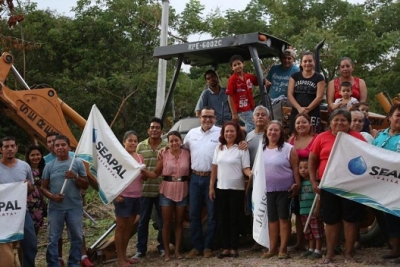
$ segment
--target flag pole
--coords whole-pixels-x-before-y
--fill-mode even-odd
[[[76,157],[76,153],[74,153],[72,160],[72,161],[68,170],[69,171],[71,170],[74,163]],[[61,189],[60,194],[63,194],[66,184],[69,179],[65,179],[63,185]],[[81,144],[81,140],[79,140],[78,145],[75,150],[75,151],[79,151],[80,146]],[[91,111],[89,115],[89,118],[91,114],[93,109],[96,105],[94,104],[93,103]],[[86,124],[85,127],[86,129]]]
[[[303,230],[303,233],[305,233],[307,228],[308,228],[308,226],[310,222],[311,217],[315,207],[316,202],[319,197],[319,194],[316,194],[311,207],[306,223]]]
[[[71,170],[75,160],[76,156],[76,154],[74,153],[70,166],[68,170],[69,171]],[[61,189],[60,194],[63,194],[66,184],[69,179],[65,179],[63,185]],[[78,146],[79,148],[79,144],[78,142]]]

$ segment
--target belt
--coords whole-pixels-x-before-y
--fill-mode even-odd
[[[163,180],[165,181],[172,182],[183,182],[188,180],[190,178],[187,176],[177,177],[167,176],[163,176]]]
[[[200,171],[192,170],[192,173],[197,174],[195,175],[206,177],[210,176],[211,172],[210,171],[204,172]]]

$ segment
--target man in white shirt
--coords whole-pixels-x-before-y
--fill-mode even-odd
[[[213,256],[212,247],[216,226],[214,204],[208,197],[210,183],[210,179],[212,160],[215,148],[219,143],[219,139],[221,128],[214,125],[216,120],[215,111],[209,107],[204,107],[201,111],[200,116],[201,126],[193,129],[189,131],[184,140],[184,147],[190,150],[191,156],[191,163],[192,173],[190,181],[189,192],[190,197],[189,210],[191,237],[193,248],[185,257],[189,259],[203,255],[208,258]],[[203,239],[202,220],[201,214],[203,201],[207,207],[207,229]]]

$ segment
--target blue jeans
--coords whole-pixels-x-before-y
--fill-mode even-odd
[[[210,177],[204,177],[193,174],[191,176],[189,190],[189,211],[190,223],[191,241],[194,248],[201,252],[205,249],[212,249],[214,237],[216,226],[216,222],[215,215],[214,204],[209,198],[209,193]],[[201,215],[202,211],[202,205],[205,201],[207,208],[207,230],[203,239],[202,223],[202,219]]]
[[[37,245],[38,241],[36,235],[33,221],[28,211],[27,211],[25,215],[24,234],[24,239],[20,241],[20,243],[23,255],[23,262],[22,266],[25,267],[35,267],[35,260],[37,252]]]
[[[64,222],[66,223],[68,230],[71,244],[70,247],[70,252],[68,260],[68,267],[79,267],[79,263],[81,259],[82,254],[81,250],[83,242],[82,220],[83,212],[82,208],[75,208],[77,209],[66,210],[62,210],[48,209],[48,244],[46,254],[47,267],[60,267],[58,259],[58,241],[62,234],[64,226]]]
[[[161,208],[159,204],[159,197],[141,197],[140,199],[141,209],[139,223],[137,230],[138,240],[137,247],[137,251],[143,254],[146,254],[147,250],[148,237],[149,231],[149,222],[151,218],[152,209],[154,204],[156,206],[156,210],[159,220],[159,228],[157,238],[158,243],[160,244],[156,247],[159,251],[164,249],[162,239],[162,223]]]
[[[244,112],[238,113],[238,117],[245,123],[245,127],[246,133],[248,133],[255,129],[255,125],[253,119],[253,111],[246,111]]]

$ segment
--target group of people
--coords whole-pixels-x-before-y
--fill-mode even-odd
[[[47,217],[47,239],[48,243],[46,255],[47,266],[60,267],[65,265],[62,256],[62,236],[64,224],[67,225],[69,238],[72,242],[67,266],[78,266],[89,267],[94,266],[87,256],[84,243],[82,219],[83,206],[81,190],[88,189],[88,180],[83,162],[79,159],[73,159],[68,137],[50,132],[47,136],[47,143],[50,153],[44,157],[42,147],[33,144],[26,149],[25,162],[16,158],[18,150],[17,140],[11,136],[4,137],[1,141],[0,183],[8,183],[26,181],[28,189],[27,202],[27,209],[24,226],[24,237],[20,242],[19,256],[21,265],[25,267],[36,266],[35,262],[37,251],[37,236],[40,230],[44,225],[44,218]],[[0,254],[5,262],[3,266],[14,266],[14,244],[0,244]],[[65,190],[60,192],[65,180]]]
[[[157,249],[166,262],[171,260],[170,244],[171,232],[175,235],[174,259],[216,256],[220,258],[239,256],[238,244],[241,210],[251,213],[251,198],[254,180],[252,169],[260,142],[264,159],[270,247],[261,254],[263,258],[288,258],[288,245],[291,232],[291,215],[296,213],[297,246],[301,246],[301,239],[308,239],[308,249],[301,256],[321,259],[322,240],[325,236],[327,253],[322,262],[327,264],[332,262],[342,225],[344,229],[345,243],[344,256],[348,262],[353,260],[353,249],[358,237],[358,223],[363,212],[362,205],[322,190],[318,186],[323,174],[337,134],[343,132],[382,148],[400,152],[400,105],[394,105],[389,114],[390,127],[379,133],[372,131],[368,118],[367,92],[364,80],[352,76],[353,64],[350,58],[341,59],[339,65],[340,77],[329,83],[326,95],[330,112],[327,129],[322,129],[319,106],[324,96],[325,81],[322,75],[314,71],[315,63],[314,55],[310,52],[302,53],[300,69],[294,65],[295,55],[294,50],[286,49],[281,58],[282,64],[272,67],[264,82],[272,99],[287,98],[292,106],[290,118],[290,139],[286,140],[282,122],[270,119],[269,110],[262,106],[256,106],[252,97],[252,86],[258,84],[255,76],[244,72],[244,59],[239,56],[232,57],[230,62],[233,72],[226,89],[220,86],[216,71],[208,70],[204,75],[208,88],[202,92],[195,111],[202,125],[189,131],[184,138],[176,131],[169,132],[166,140],[162,140],[163,122],[160,118],[152,118],[147,132],[148,138],[140,142],[138,134],[133,131],[126,132],[123,138],[124,149],[138,162],[146,165],[139,175],[114,201],[117,222],[115,241],[119,266],[126,267],[139,262],[146,255],[148,247],[149,224],[153,208],[155,208],[159,223]],[[48,138],[49,155],[44,156],[39,146],[32,146],[27,150],[26,163],[15,158],[18,147],[15,139],[9,136],[1,140],[0,183],[6,183],[27,180],[28,192],[28,211],[25,222],[25,235],[21,243],[24,266],[35,266],[34,261],[37,250],[36,234],[43,225],[43,218],[47,212],[48,224],[48,243],[46,258],[49,267],[62,266],[61,255],[57,248],[66,222],[71,245],[68,266],[94,266],[85,255],[82,227],[82,191],[88,188],[88,179],[82,161],[74,158],[67,136],[55,135]],[[385,258],[400,258],[400,219],[386,213],[387,223],[386,227],[392,250]],[[182,242],[184,210],[189,204],[191,251],[183,257],[180,250]],[[127,247],[138,215],[137,250],[132,258],[127,257]],[[221,252],[214,255],[216,230],[221,233]],[[203,202],[207,211],[207,226],[204,232],[202,220]],[[0,245],[2,256],[12,249],[11,244]],[[312,215],[308,217],[316,193],[319,197]],[[238,123],[239,118],[245,123],[245,135]],[[302,229],[309,218],[310,224],[303,236]],[[66,180],[65,190],[60,192]]]
[[[321,258],[322,239],[326,236],[327,244],[327,254],[322,263],[330,263],[334,256],[342,224],[346,241],[344,255],[347,261],[352,261],[354,244],[359,242],[358,225],[364,211],[363,206],[352,201],[343,199],[318,188],[319,182],[323,175],[336,135],[340,132],[344,132],[369,143],[399,152],[400,145],[397,126],[400,122],[398,118],[399,106],[393,106],[389,114],[390,128],[380,132],[372,129],[368,118],[367,89],[364,80],[353,76],[354,64],[350,58],[344,57],[339,62],[338,69],[340,76],[329,82],[326,92],[329,116],[327,127],[323,129],[320,116],[320,105],[323,99],[326,85],[324,77],[315,71],[315,56],[310,52],[303,53],[300,60],[300,68],[294,65],[295,55],[294,50],[286,49],[281,58],[281,64],[271,68],[265,80],[265,85],[272,100],[288,99],[292,107],[290,118],[290,139],[286,140],[282,125],[279,121],[267,121],[262,128],[257,127],[257,123],[263,120],[257,116],[261,107],[254,108],[251,90],[252,86],[257,84],[255,77],[243,71],[244,63],[240,56],[233,56],[230,61],[233,73],[228,82],[226,90],[219,85],[217,74],[209,69],[204,76],[209,87],[203,91],[196,107],[196,115],[206,104],[214,108],[222,126],[220,141],[214,156],[211,175],[212,186],[218,189],[210,188],[210,199],[214,199],[220,190],[241,190],[242,188],[234,179],[241,176],[241,183],[246,175],[250,179],[245,192],[247,200],[251,197],[252,185],[251,167],[253,163],[259,139],[263,138],[266,177],[270,243],[270,249],[263,254],[264,259],[276,256],[283,259],[288,257],[287,246],[291,229],[290,220],[291,216],[290,211],[296,214],[297,243],[295,248],[299,248],[304,238],[309,241],[308,248],[303,257]],[[382,258],[400,258],[400,235],[395,226],[396,218],[389,214],[385,214],[387,223],[380,221],[381,229],[387,229],[386,235],[390,240],[391,253]],[[237,255],[235,244],[230,234],[235,234],[235,217],[229,217],[230,206],[225,206],[223,221],[230,220],[222,225],[227,242],[220,256]],[[216,158],[219,154],[224,155],[224,151],[237,150],[236,145],[241,139],[241,133],[237,133],[235,122],[239,117],[245,125],[247,145],[250,153],[250,165],[245,155],[240,159],[242,151],[230,152],[221,162]],[[315,209],[310,219],[310,226],[303,235],[302,228],[305,224],[316,193],[319,197]],[[224,120],[220,109],[227,102],[229,103],[232,122]],[[222,199],[230,199],[230,195],[221,191]],[[226,162],[230,162],[229,174],[225,171]],[[226,188],[227,178],[232,179],[230,188]],[[237,208],[241,207],[240,203],[230,202]],[[225,136],[236,141],[227,143]],[[234,154],[237,166],[233,167]],[[234,139],[229,132],[235,132]],[[388,140],[393,144],[388,146]],[[251,208],[246,206],[247,211]]]

